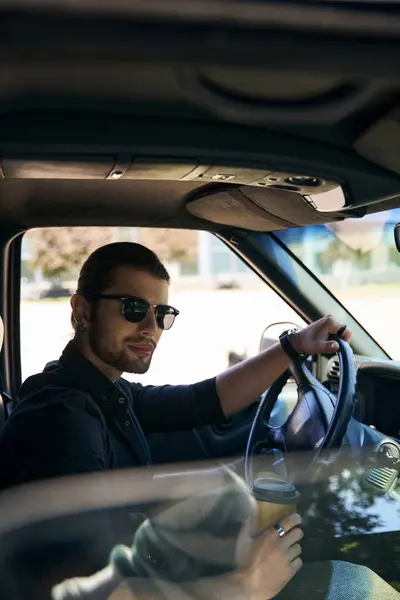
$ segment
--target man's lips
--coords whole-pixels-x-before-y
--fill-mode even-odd
[[[139,357],[146,358],[150,357],[156,347],[152,344],[144,343],[130,343],[132,344],[128,344],[128,346],[129,350]]]

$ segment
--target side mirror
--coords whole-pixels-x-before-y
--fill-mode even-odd
[[[259,348],[260,352],[268,348],[273,345],[279,340],[279,336],[286,330],[299,327],[298,325],[292,322],[277,322],[269,325],[265,328],[261,337]]]
[[[394,230],[394,237],[397,250],[400,254],[400,223],[399,223],[395,225]]]

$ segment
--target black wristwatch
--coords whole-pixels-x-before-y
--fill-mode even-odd
[[[292,360],[299,360],[303,361],[307,359],[309,355],[306,353],[300,353],[295,350],[290,340],[290,336],[295,334],[300,330],[293,328],[284,332],[279,336],[279,340],[282,348],[288,357]]]

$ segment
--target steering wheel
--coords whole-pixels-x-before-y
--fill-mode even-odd
[[[313,461],[322,449],[340,448],[353,412],[355,401],[356,372],[354,356],[349,345],[343,339],[336,339],[339,344],[338,354],[340,369],[339,391],[337,398],[318,381],[301,360],[293,360],[288,370],[272,384],[262,397],[250,431],[246,449],[245,462],[245,482],[251,489],[253,482],[253,463],[254,457],[267,449],[277,449],[284,453],[299,450],[314,450]],[[270,425],[271,413],[285,384],[290,376],[293,376],[297,386],[298,399],[296,405],[284,424],[276,427]]]

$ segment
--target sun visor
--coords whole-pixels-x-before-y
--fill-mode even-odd
[[[188,201],[186,207],[189,213],[201,219],[218,224],[236,227],[253,231],[268,231],[286,228],[292,226],[300,226],[319,222],[323,223],[327,221],[327,217],[310,206],[306,199],[300,194],[271,188],[265,189],[247,186],[243,186],[236,188],[227,187],[220,190],[210,190],[205,194]],[[330,213],[329,220],[333,221],[343,217]]]
[[[61,156],[59,157],[2,157],[0,160],[0,166],[3,176],[8,179],[106,179],[113,168],[115,160],[112,156],[81,156],[77,157],[69,156]]]
[[[384,117],[371,125],[356,141],[353,145],[358,154],[367,159],[400,175],[400,108],[395,108]]]

